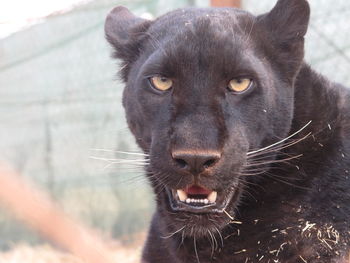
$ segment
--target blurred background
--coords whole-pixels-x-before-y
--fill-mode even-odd
[[[124,244],[137,244],[138,252],[154,208],[152,193],[143,175],[142,162],[143,158],[127,128],[121,103],[123,84],[117,79],[118,63],[110,58],[111,50],[104,37],[103,26],[106,15],[114,6],[124,5],[136,14],[146,17],[155,17],[178,7],[220,5],[220,1],[198,0],[133,0],[129,1],[105,0],[24,1],[16,0],[1,0],[0,8],[0,160],[11,164],[24,177],[30,180],[43,189],[71,216],[98,230],[103,234]],[[311,25],[306,39],[306,61],[330,79],[350,86],[350,5],[348,1],[310,0],[312,11]],[[7,253],[22,244],[37,246],[48,242],[13,217],[6,209],[0,208],[0,250]],[[233,2],[243,8],[257,14],[267,11],[275,4],[275,0],[242,0]],[[127,154],[122,152],[132,152],[136,154]]]

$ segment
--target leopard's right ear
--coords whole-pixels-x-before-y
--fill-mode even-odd
[[[270,12],[266,14],[259,17],[260,23],[264,24],[269,31],[273,33],[273,36],[277,42],[283,43],[287,43],[291,41],[295,41],[302,40],[306,34],[309,22],[310,16],[310,7],[307,0],[278,0],[276,4]]]
[[[138,17],[131,13],[126,7],[119,6],[111,10],[106,19],[105,24],[105,35],[107,40],[113,47],[115,51],[113,56],[122,60],[122,78],[126,81],[129,68],[131,63],[135,61],[139,55],[140,47],[142,40],[145,35],[141,34],[147,31],[152,22],[152,21]]]

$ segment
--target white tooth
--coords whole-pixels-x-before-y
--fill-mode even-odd
[[[208,196],[207,198],[210,203],[215,203],[215,202],[217,198],[217,192],[216,191],[212,191]]]
[[[195,199],[191,199],[191,202],[194,203],[195,201]]]
[[[187,198],[186,201],[186,203],[190,203],[191,201],[191,199]]]
[[[204,203],[207,204],[209,203],[208,199],[204,199]]]
[[[177,194],[179,198],[179,199],[181,202],[185,202],[187,200],[187,196],[186,192],[180,189],[177,190]]]

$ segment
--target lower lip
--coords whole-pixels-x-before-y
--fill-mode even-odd
[[[222,213],[225,209],[236,193],[236,191],[232,191],[225,199],[220,206],[216,203],[217,202],[206,205],[200,206],[192,206],[183,202],[178,201],[173,198],[173,194],[171,192],[167,187],[166,190],[168,196],[171,209],[176,212],[181,211],[195,213]]]

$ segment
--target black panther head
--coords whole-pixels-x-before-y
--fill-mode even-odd
[[[128,124],[138,144],[150,158],[147,173],[156,195],[158,213],[172,229],[185,229],[186,235],[205,234],[212,228],[223,228],[235,216],[235,212],[249,179],[248,175],[267,169],[266,165],[257,165],[263,158],[250,152],[271,144],[287,136],[293,119],[294,95],[294,83],[303,59],[304,49],[304,40],[309,18],[309,6],[305,0],[280,0],[271,12],[257,17],[239,9],[229,8],[201,9],[181,9],[166,14],[152,21],[136,17],[125,8],[119,7],[112,10],[106,20],[105,29],[107,38],[115,50],[115,57],[122,60],[122,77],[126,84],[123,99]],[[273,152],[266,157],[272,160],[276,157]]]

